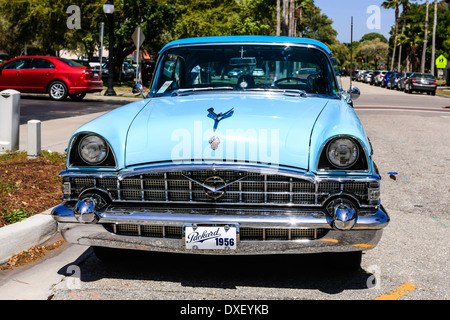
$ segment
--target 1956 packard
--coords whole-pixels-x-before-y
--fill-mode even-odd
[[[82,126],[73,134],[68,145],[66,170],[61,172],[64,203],[55,208],[52,213],[65,239],[71,243],[92,246],[99,257],[104,257],[109,248],[136,249],[153,251],[206,254],[266,254],[339,253],[358,265],[361,261],[361,252],[376,246],[389,219],[380,202],[380,177],[373,162],[371,145],[352,106],[352,100],[359,95],[358,89],[343,90],[329,49],[318,41],[301,38],[258,36],[227,36],[184,39],[169,43],[160,52],[156,71],[147,98],[116,109]]]

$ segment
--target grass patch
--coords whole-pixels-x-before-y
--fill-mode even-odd
[[[11,224],[14,223],[19,222],[29,217],[29,215],[26,209],[22,208],[18,209],[17,209],[10,212],[6,212],[6,210],[3,214],[3,217],[7,222]]]
[[[450,90],[441,90],[437,89],[436,92],[438,94],[449,96],[450,96]]]

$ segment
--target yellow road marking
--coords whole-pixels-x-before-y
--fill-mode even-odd
[[[377,300],[396,300],[405,295],[417,289],[418,288],[411,283],[404,283],[404,284],[394,289],[386,294],[380,296],[374,299]]]

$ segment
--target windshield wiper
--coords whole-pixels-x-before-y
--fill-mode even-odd
[[[214,91],[219,90],[217,91],[224,90],[233,90],[235,89],[233,87],[225,86],[222,87],[208,87],[194,88],[178,89],[173,91],[172,94],[174,96],[179,96],[188,95],[196,92],[207,91]]]
[[[290,96],[306,96],[306,91],[298,89],[286,89],[266,88],[249,88],[251,89],[246,89],[246,91],[250,91],[269,92],[274,92],[279,93]]]

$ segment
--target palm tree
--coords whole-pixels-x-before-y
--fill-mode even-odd
[[[433,28],[432,45],[431,64],[431,72],[434,76],[435,68],[435,47],[436,35],[437,17],[437,0],[435,0],[434,5],[434,17]]]
[[[403,13],[402,11],[403,18],[402,33],[402,35],[405,31],[406,22],[407,16],[407,12],[408,8],[409,0],[402,0]],[[399,46],[398,66],[398,71],[400,71],[401,67],[402,48],[402,45]]]
[[[425,66],[426,54],[428,38],[428,33],[429,13],[429,0],[426,0],[426,11],[425,24],[424,37],[424,41],[422,53],[421,66],[421,72],[424,73],[425,71]]]
[[[381,6],[388,9],[393,8],[395,8],[395,27],[394,42],[393,51],[390,70],[394,70],[394,63],[396,50],[397,44],[398,30],[399,10],[400,0],[387,0],[383,2]]]

